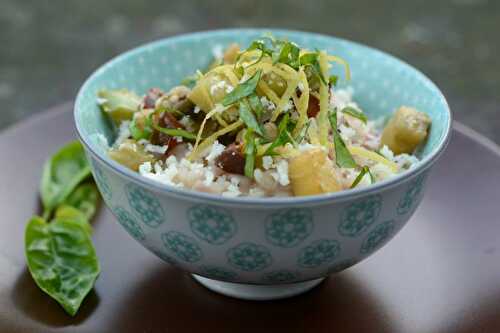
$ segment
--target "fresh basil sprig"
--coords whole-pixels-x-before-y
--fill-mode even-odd
[[[241,99],[249,96],[254,93],[255,90],[260,79],[262,74],[262,70],[258,70],[257,72],[252,75],[249,79],[244,82],[240,84],[223,98],[222,103],[225,107],[235,103]]]
[[[86,295],[91,291],[100,271],[100,266],[91,239],[92,230],[89,221],[95,214],[97,208],[98,194],[95,184],[91,183],[80,184],[90,173],[90,168],[84,154],[81,144],[75,141],[64,146],[45,163],[40,189],[40,193],[44,208],[44,217],[34,216],[27,225],[25,231],[25,253],[29,271],[36,284],[46,293],[57,301],[69,315],[75,315]],[[54,218],[48,223],[49,219],[53,214]]]
[[[255,113],[258,120],[260,120],[264,112],[264,109],[261,101],[258,95],[254,94],[253,94],[249,96],[248,99],[250,106]]]
[[[334,144],[335,151],[336,163],[339,167],[349,168],[353,168],[357,166],[356,162],[347,148],[338,131],[337,126],[337,114],[336,110],[329,113],[329,119],[332,129]]]

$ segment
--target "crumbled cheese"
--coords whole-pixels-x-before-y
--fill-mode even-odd
[[[302,82],[299,82],[298,85],[299,90],[302,92],[306,89],[305,88]]]
[[[145,162],[139,166],[139,172],[140,174],[149,173],[152,171],[152,166],[151,162],[147,161],[149,162]]]
[[[218,91],[216,90],[225,90],[227,84],[226,81],[222,80],[221,80],[216,83],[212,85],[211,84],[210,90],[210,94],[213,95]]]
[[[386,145],[382,145],[384,146],[379,150],[380,154],[381,154],[386,158],[392,161],[393,159],[394,161],[394,154],[390,148]]]
[[[205,173],[205,179],[203,183],[206,186],[210,186],[213,182],[215,178],[215,177],[214,173],[210,170],[207,170]]]
[[[187,116],[183,116],[179,121],[180,124],[183,125],[186,130],[190,132],[194,132],[193,122],[191,121],[190,117],[186,115]]]
[[[197,114],[202,110],[196,105],[194,108],[193,112],[196,114]]]
[[[145,151],[153,153],[162,154],[163,154],[167,151],[168,147],[169,146],[160,146],[151,144],[148,140],[142,139],[138,141],[138,143],[144,146]]]
[[[380,163],[376,164],[370,168],[370,171],[377,181],[380,181],[392,177],[394,174],[391,169],[384,164]]]
[[[224,151],[225,147],[225,146],[221,144],[216,140],[211,147],[211,149],[209,153],[205,158],[209,163],[213,163],[218,156]]]
[[[271,156],[265,155],[267,156],[263,156],[262,161],[263,168],[267,170],[271,168],[273,165],[273,158]]]
[[[130,129],[129,130],[130,121],[124,121],[120,124],[117,138],[115,142],[115,146],[119,146],[126,140],[131,136]]]
[[[354,129],[343,124],[340,124],[338,127],[341,137],[345,140],[351,142],[355,137],[357,133],[356,132]]]
[[[288,163],[285,159],[281,159],[277,164],[276,168],[277,170],[278,176],[279,176],[277,180],[280,184],[280,185],[285,186],[289,184],[290,182],[288,176]]]
[[[415,156],[407,154],[401,154],[396,156],[392,159],[396,164],[397,164],[400,170],[403,169],[409,169],[415,166],[419,161]]]
[[[283,112],[288,112],[288,111],[293,109],[293,104],[291,100],[288,100],[286,104],[285,104],[283,108]]]
[[[274,110],[276,107],[274,103],[272,101],[268,100],[266,96],[262,96],[261,99],[261,103],[265,109],[269,110],[270,111]]]

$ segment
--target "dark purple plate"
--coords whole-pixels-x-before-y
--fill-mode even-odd
[[[407,226],[384,248],[368,259],[350,269],[331,277],[309,293],[287,300],[268,302],[255,302],[232,299],[213,293],[198,284],[189,276],[156,258],[125,233],[104,206],[94,222],[94,240],[103,270],[94,290],[86,300],[75,318],[68,317],[58,304],[38,290],[26,269],[23,248],[24,226],[39,207],[37,192],[43,161],[61,145],[75,137],[70,103],[18,124],[0,134],[0,153],[2,157],[0,180],[0,205],[2,217],[2,231],[0,235],[0,332],[227,332],[433,332],[437,333],[500,332],[500,216],[500,149],[489,141],[460,124],[455,124],[452,141],[445,154],[432,173],[423,203]]]

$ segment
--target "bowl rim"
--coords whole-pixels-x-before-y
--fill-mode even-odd
[[[91,154],[110,169],[131,181],[141,185],[152,191],[181,199],[219,205],[235,205],[245,207],[273,207],[277,206],[314,205],[352,200],[358,197],[382,192],[401,184],[421,174],[434,164],[444,151],[450,141],[453,118],[446,98],[434,82],[419,70],[406,62],[390,54],[367,45],[346,39],[319,33],[296,30],[269,28],[232,28],[200,31],[176,35],[146,43],[119,54],[98,67],[85,81],[78,91],[74,104],[73,113],[76,130],[79,139]],[[166,43],[174,43],[179,40],[200,39],[212,37],[219,34],[229,34],[248,33],[251,32],[263,33],[270,32],[281,34],[297,34],[306,35],[312,38],[323,38],[330,39],[364,48],[396,61],[409,68],[422,79],[428,83],[430,87],[438,93],[440,100],[444,103],[447,122],[439,142],[435,148],[414,167],[395,176],[364,188],[357,188],[319,195],[291,197],[225,197],[221,195],[197,191],[191,189],[174,187],[147,178],[106,157],[101,156],[92,146],[84,135],[78,120],[78,106],[87,88],[95,77],[115,62],[143,52]]]

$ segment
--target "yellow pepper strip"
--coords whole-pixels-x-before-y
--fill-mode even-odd
[[[308,118],[307,114],[310,95],[309,97],[309,87],[306,75],[302,68],[299,71],[299,81],[302,85],[301,94],[300,98],[294,93],[293,99],[297,110],[299,114],[299,118],[296,126],[293,132],[294,138],[300,133]]]
[[[355,155],[383,164],[389,168],[390,168],[392,172],[396,173],[398,170],[398,166],[393,162],[374,152],[359,146],[348,146],[348,150],[349,150],[351,154]]]
[[[329,103],[329,85],[322,83],[320,85],[320,110],[318,115],[319,137],[321,145],[328,147],[329,119],[328,121]],[[321,70],[323,77],[328,78],[329,69],[328,67],[327,54],[322,50],[319,54],[319,62]]]
[[[348,63],[342,58],[337,56],[329,55],[327,57],[328,62],[329,61],[331,61],[336,62],[344,66],[346,78],[346,80],[350,81],[351,80],[351,76],[350,67]]]
[[[192,161],[198,158],[200,153],[204,151],[207,148],[214,143],[217,138],[239,128],[244,123],[240,120],[239,120],[223,128],[206,138],[201,144],[194,148],[187,158],[188,160]],[[199,134],[200,136],[200,131]]]

